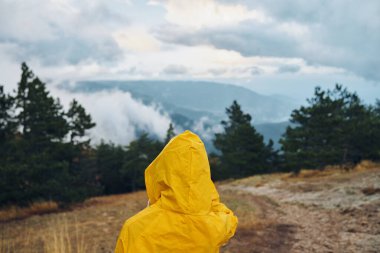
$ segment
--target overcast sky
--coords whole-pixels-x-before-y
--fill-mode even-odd
[[[45,80],[57,82],[63,80],[106,79],[190,79],[222,81],[244,86],[265,94],[280,94],[303,99],[311,95],[314,86],[332,87],[337,81],[356,91],[369,102],[373,102],[380,92],[380,1],[376,0],[284,0],[280,1],[232,0],[160,0],[156,1],[130,0],[80,0],[0,0],[0,82],[9,88],[15,85],[19,77],[20,62],[26,61],[37,74]]]
[[[355,91],[368,103],[373,103],[380,95],[380,1],[376,0],[236,0],[90,0],[0,0],[0,84],[5,85],[6,92],[15,88],[20,76],[20,65],[24,60],[38,76],[48,84],[53,95],[60,97],[66,108],[71,99],[77,98],[92,115],[97,124],[91,133],[95,140],[103,139],[126,144],[135,138],[135,129],[144,129],[164,138],[170,120],[169,115],[160,113],[159,105],[147,106],[131,97],[128,93],[117,91],[102,92],[98,94],[74,94],[58,89],[53,85],[63,81],[114,79],[122,80],[149,79],[169,80],[184,79],[216,81],[240,85],[266,95],[278,94],[292,98],[294,102],[305,103],[305,99],[311,96],[316,85],[331,89],[335,83],[340,83]]]

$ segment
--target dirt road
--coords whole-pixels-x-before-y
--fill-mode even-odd
[[[260,179],[256,177],[244,179],[228,184],[219,185],[221,190],[234,192],[237,197],[248,201],[254,210],[257,218],[256,225],[251,226],[251,230],[239,230],[236,236],[223,252],[239,252],[243,253],[254,252],[360,252],[372,253],[380,252],[380,169],[362,171],[358,170],[347,173],[339,171],[306,177],[300,177],[280,176],[266,180],[265,176]],[[239,247],[242,248],[238,251],[230,251]],[[250,241],[248,245],[243,244]]]

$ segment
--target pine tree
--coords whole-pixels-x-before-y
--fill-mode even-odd
[[[14,101],[13,97],[9,95],[4,93],[4,88],[0,84],[0,205],[6,202],[10,199],[17,199],[17,195],[13,194],[14,184],[17,180],[17,175],[20,170],[16,167],[12,166],[13,157],[15,154],[13,147],[13,142],[15,138],[16,132],[16,126],[14,123],[14,119],[12,115],[12,110],[14,106]]]
[[[291,121],[294,125],[288,127],[280,142],[288,169],[298,172],[302,168],[322,168],[327,165],[333,164],[352,163],[356,163],[369,155],[375,146],[370,143],[374,137],[372,128],[375,127],[372,109],[365,106],[356,93],[352,93],[340,85],[336,85],[334,89],[325,91],[318,87],[316,87],[313,98],[307,100],[309,106],[302,106],[298,109],[293,111],[291,115]]]
[[[70,104],[70,107],[66,115],[68,118],[69,127],[70,135],[70,142],[76,144],[89,144],[89,140],[82,140],[86,133],[86,130],[88,130],[96,126],[96,125],[92,120],[91,115],[87,114],[84,108],[79,104],[77,100],[74,99]]]
[[[16,133],[16,129],[17,125],[15,124],[13,115],[14,102],[14,98],[8,94],[4,94],[4,87],[0,85],[0,155],[0,161],[4,161],[8,149],[7,147],[9,143],[8,142],[14,137]]]
[[[380,100],[378,100],[374,106],[371,105],[365,108],[360,108],[354,112],[350,113],[356,113],[356,123],[353,130],[348,137],[352,143],[353,155],[351,158],[356,162],[357,162],[363,159],[368,159],[377,161],[380,160]]]
[[[91,140],[90,138],[86,136],[87,131],[96,125],[92,120],[91,115],[86,113],[85,109],[75,99],[70,103],[68,111],[65,114],[65,119],[68,125],[68,131],[69,143],[64,143],[60,146],[64,149],[60,151],[61,157],[65,157],[64,159],[68,161],[73,183],[72,184],[76,192],[73,192],[69,197],[73,200],[79,201],[84,198],[98,193],[102,190],[99,184],[96,180],[96,175],[97,171],[96,164],[96,151],[89,145]]]
[[[66,114],[59,100],[52,97],[47,90],[45,84],[37,77],[33,73],[25,63],[23,63],[21,79],[18,85],[15,97],[6,96],[1,88],[0,95],[0,112],[1,116],[0,125],[1,136],[11,136],[10,143],[6,148],[7,152],[6,157],[9,162],[0,164],[0,205],[8,203],[26,204],[38,199],[66,202],[77,201],[95,192],[96,188],[95,179],[95,172],[91,171],[91,166],[87,166],[91,160],[91,149],[78,144],[76,137],[83,138],[86,130],[93,126],[91,118],[78,103],[73,102],[68,114],[70,122],[66,120]],[[74,133],[71,140],[75,142],[64,142],[69,132]],[[9,110],[14,110],[14,116],[10,117]],[[3,141],[0,146],[4,145]]]
[[[105,143],[102,141],[96,148],[96,166],[98,170],[99,180],[104,189],[104,194],[114,194],[126,192],[128,191],[128,187],[130,182],[126,181],[121,172],[124,165],[126,154],[126,150],[122,146],[116,145],[112,143]]]
[[[371,137],[373,144],[374,147],[372,151],[369,155],[370,156],[369,158],[373,160],[379,161],[380,159],[380,100],[377,100],[375,105],[372,109],[372,119],[373,117],[372,123],[371,130],[372,128],[372,133]]]
[[[30,71],[27,65],[23,62],[22,67],[22,77],[18,87],[16,99],[16,108],[21,111],[17,117],[19,124],[22,128],[23,138],[32,146],[29,150],[29,152],[41,152],[49,148],[52,142],[61,142],[68,132],[69,131],[69,127],[64,117],[64,112],[59,100],[52,97],[46,89],[46,85],[42,82]]]
[[[221,123],[224,128],[224,132],[215,135],[214,144],[217,149],[221,151],[220,162],[220,173],[222,173],[224,178],[231,177],[237,178],[260,173],[267,172],[270,167],[271,161],[270,156],[274,154],[271,145],[264,145],[263,136],[257,132],[251,124],[251,116],[243,112],[239,104],[235,100],[229,108],[226,108],[226,113],[228,117],[228,121],[222,121]]]
[[[170,122],[169,127],[167,131],[165,139],[164,144],[166,144],[176,135],[174,131],[174,128],[172,122],[171,124]]]
[[[144,177],[144,172],[146,168],[154,159],[159,153],[164,145],[160,141],[149,138],[148,133],[144,132],[137,139],[133,141],[127,146],[127,150],[124,163],[121,169],[121,174],[123,175],[125,182],[128,186],[128,191],[133,191],[145,188]]]

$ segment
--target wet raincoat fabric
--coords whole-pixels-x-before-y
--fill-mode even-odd
[[[150,205],[146,208],[125,222],[119,235],[114,253],[218,253],[220,247],[224,244],[234,235],[237,225],[237,218],[230,209],[220,202],[218,193],[211,179],[208,158],[204,145],[199,136],[187,130],[172,139],[150,165],[145,169],[145,183]]]

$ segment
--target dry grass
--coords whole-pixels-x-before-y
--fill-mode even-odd
[[[365,160],[363,161],[357,165],[355,166],[354,170],[359,171],[363,171],[377,169],[380,167],[380,164],[378,163],[367,160]]]
[[[273,174],[269,174],[257,175],[248,177],[232,181],[233,182],[221,182],[221,184],[227,184],[233,186],[250,186],[259,187],[264,185],[275,180],[290,177],[291,173],[271,173]]]
[[[0,209],[0,223],[8,222],[14,220],[19,220],[24,219],[30,217],[34,215],[40,215],[59,212],[63,212],[68,210],[60,209],[58,204],[53,201],[39,201],[33,203],[26,207],[21,207],[13,205]],[[103,196],[95,197],[88,199],[82,203],[73,205],[69,209],[80,209],[99,206],[104,206],[124,203],[128,201],[132,203],[137,203],[139,199],[144,198],[145,192],[141,191],[131,194],[124,194],[107,196]]]
[[[81,253],[92,252],[91,245],[88,244],[85,239],[85,234],[83,230],[80,226],[76,220],[73,224],[69,224],[69,220],[64,217],[60,217],[55,220],[52,220],[49,225],[46,236],[42,237],[45,253]]]
[[[365,160],[360,163],[354,166],[350,165],[344,165],[326,166],[324,169],[318,170],[302,169],[298,174],[288,173],[283,175],[282,179],[290,179],[288,180],[297,179],[311,179],[316,178],[329,177],[340,176],[345,174],[349,175],[352,173],[358,173],[371,170],[378,169],[380,166],[380,164],[370,161]]]
[[[21,219],[29,217],[33,215],[38,215],[56,212],[60,210],[57,203],[52,201],[45,201],[43,202],[35,202],[31,204],[27,207],[23,207],[13,206],[7,207],[0,210],[0,222],[3,222],[17,219]]]
[[[92,198],[84,203],[71,208],[71,211],[32,216],[24,219],[12,220],[1,223],[0,230],[0,253],[17,253],[21,252],[26,253],[81,253],[85,252],[98,253],[112,252],[115,245],[117,236],[124,221],[128,218],[142,209],[146,206],[146,196],[145,192],[135,192],[137,193]]]
[[[85,232],[78,222],[73,222],[65,216],[57,216],[47,220],[43,227],[35,226],[37,227],[23,227],[23,229],[14,231],[12,227],[8,227],[2,231],[0,242],[0,253],[32,252],[47,253],[80,253],[93,252],[93,250],[86,240],[86,236]]]
[[[0,229],[1,240],[0,253],[14,253],[18,252],[31,253],[81,253],[86,252],[99,253],[112,252],[115,245],[116,239],[124,220],[141,210],[146,206],[146,197],[145,192],[137,192],[137,193],[93,198],[78,206],[72,212],[67,212],[35,216],[22,220],[15,220],[3,223]],[[257,205],[255,201],[267,201],[264,199],[255,199],[249,194],[241,192],[226,191],[220,190],[222,201],[234,210],[239,219],[239,224],[236,236],[231,241],[228,245],[221,250],[222,253],[231,252],[240,252],[241,243],[250,242],[252,235],[254,238],[256,231],[265,231],[268,225],[267,222],[261,219],[265,212]]]
[[[0,253],[7,253],[16,252],[15,249],[15,247],[14,242],[7,240],[5,240],[2,236],[0,239]]]

